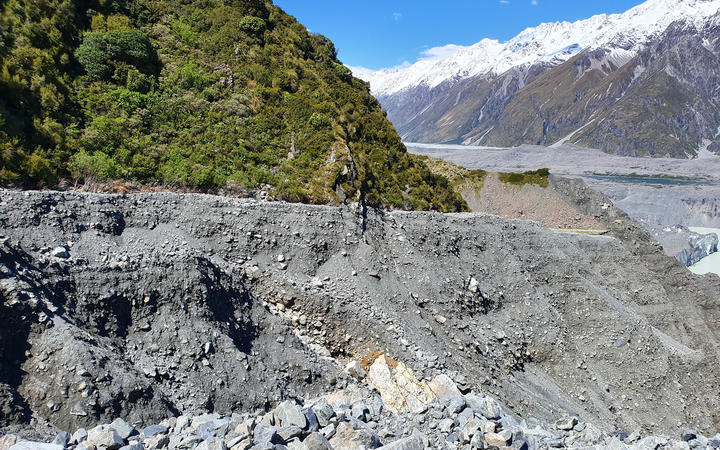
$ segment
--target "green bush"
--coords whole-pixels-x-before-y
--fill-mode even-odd
[[[239,29],[247,33],[257,34],[265,30],[266,26],[266,22],[262,19],[258,17],[252,16],[247,16],[242,18],[238,25]]]
[[[501,182],[517,185],[534,184],[543,187],[549,187],[549,169],[544,168],[533,171],[529,171],[522,173],[502,173],[498,176]]]
[[[275,196],[284,200],[326,203],[362,200],[370,205],[458,211],[465,206],[448,185],[447,179],[431,175],[424,164],[408,153],[375,99],[370,94],[368,84],[354,78],[338,59],[331,40],[314,34],[266,0],[141,0],[107,1],[43,0],[39,2],[11,0],[0,15],[0,183],[36,186],[64,177],[163,183],[211,192],[224,186],[253,189],[268,185]]]
[[[119,174],[119,169],[117,163],[109,156],[102,152],[88,153],[83,150],[72,156],[69,166],[70,172],[75,179],[81,180],[90,178],[94,178],[102,180],[108,180],[115,179]]]
[[[320,130],[320,129],[329,127],[331,124],[331,120],[326,115],[322,114],[316,112],[312,114],[308,121],[311,126],[316,130]]]
[[[350,81],[352,78],[352,73],[350,69],[345,66],[341,64],[335,64],[335,73],[337,77],[344,81]]]
[[[75,56],[91,78],[97,80],[107,80],[119,63],[126,63],[132,65],[139,71],[146,74],[154,73],[157,69],[157,55],[147,35],[138,30],[114,30],[105,33],[91,32],[86,34],[82,43],[75,52]]]

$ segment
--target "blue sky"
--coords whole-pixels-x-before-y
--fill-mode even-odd
[[[323,34],[332,39],[339,51],[339,58],[347,65],[376,69],[395,66],[408,62],[414,62],[429,49],[449,44],[470,45],[486,37],[503,41],[510,39],[526,28],[544,22],[564,20],[573,21],[601,13],[619,13],[639,4],[642,0],[418,0],[275,0],[276,4],[295,17],[313,32]]]

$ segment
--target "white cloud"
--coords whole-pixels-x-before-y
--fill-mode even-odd
[[[531,0],[530,4],[534,6],[537,6],[538,4],[538,0]]]
[[[390,72],[409,67],[412,64],[405,59],[401,64],[387,68],[383,68],[378,70],[371,69],[360,66],[347,66],[352,72],[355,77],[368,81],[376,74],[381,71],[386,73],[386,71]]]
[[[460,50],[467,47],[459,45],[451,44],[442,46],[434,47],[423,50],[420,54],[420,59],[424,60],[433,59],[439,59],[444,58],[450,56],[454,54]]]
[[[396,12],[395,11],[392,15],[394,20],[397,21],[401,19],[402,17],[402,13]]]
[[[511,2],[508,0],[499,0],[499,3],[504,4],[508,4]]]

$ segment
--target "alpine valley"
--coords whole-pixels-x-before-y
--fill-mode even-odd
[[[469,47],[461,47],[449,57],[421,60],[409,66],[375,71],[356,69],[355,74],[367,80],[405,141],[506,147],[530,144],[547,146],[559,143],[574,144],[620,155],[689,158],[705,151],[720,152],[720,106],[717,101],[720,87],[720,0],[649,0],[621,14],[599,15],[576,22],[546,23],[526,30],[506,43],[485,39]]]

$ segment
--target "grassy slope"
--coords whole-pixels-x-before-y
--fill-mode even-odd
[[[269,2],[258,0],[120,0],[0,0],[0,183],[28,186],[54,185],[61,179],[119,180],[210,190],[242,190],[267,186],[277,196],[285,200],[324,203],[363,199],[372,205],[453,211],[467,208],[443,177],[432,174],[421,161],[409,154],[365,83],[353,77],[337,59],[333,44],[322,36],[310,34],[300,23]]]

